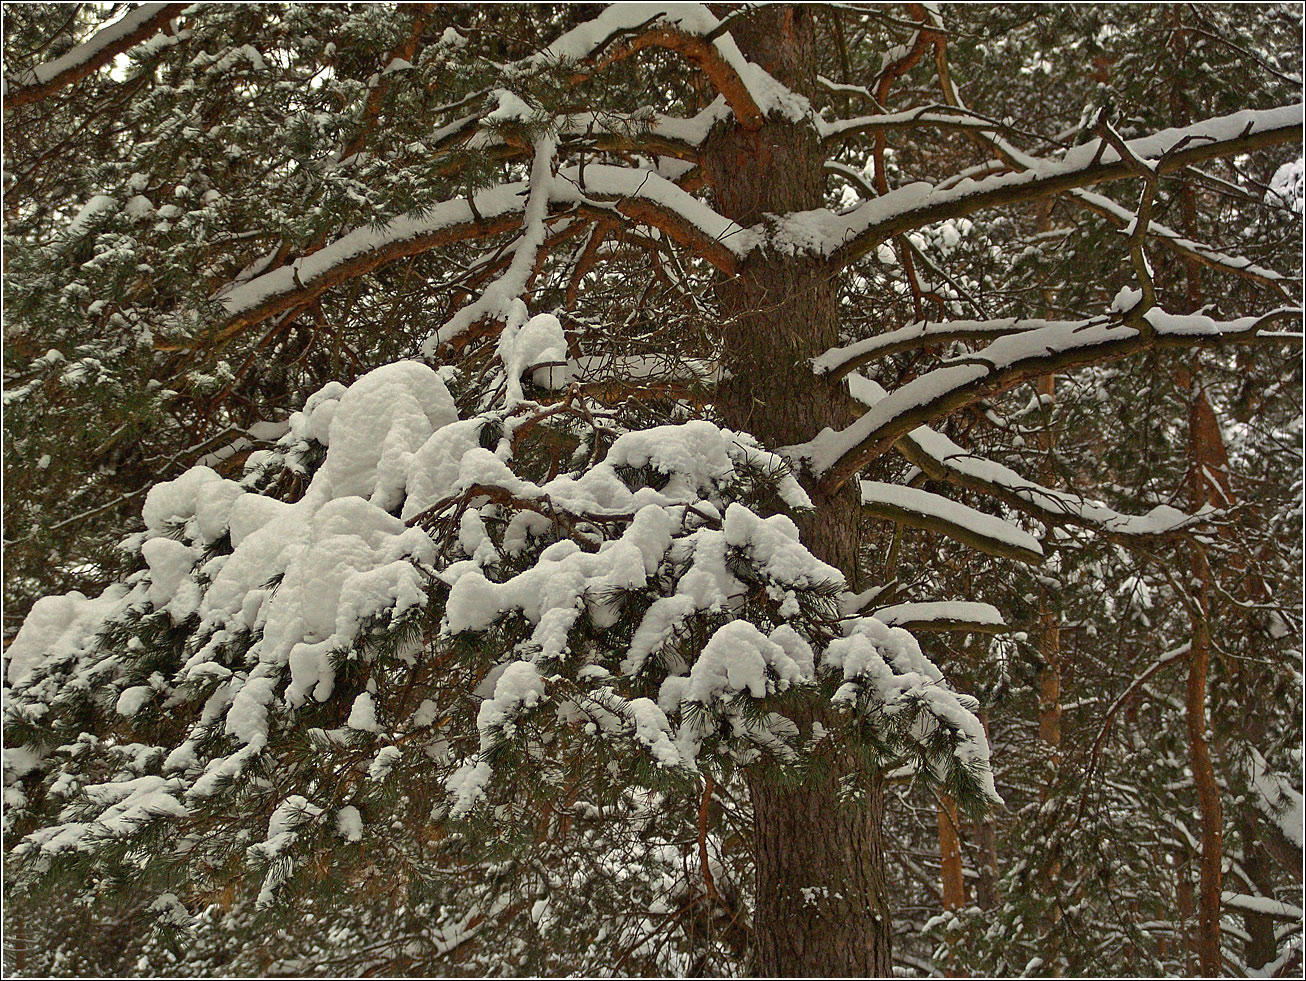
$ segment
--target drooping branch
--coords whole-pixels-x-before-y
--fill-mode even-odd
[[[546,239],[545,220],[548,212],[553,182],[551,169],[557,145],[553,136],[537,140],[529,184],[530,191],[523,212],[523,227],[518,242],[512,251],[512,257],[505,272],[485,289],[477,299],[461,308],[423,347],[428,355],[438,343],[452,339],[462,333],[484,316],[506,319],[510,306],[527,288],[537,266],[537,256]]]
[[[171,19],[180,15],[189,5],[153,3],[139,6],[114,23],[100,30],[88,40],[55,59],[5,78],[3,89],[6,108],[18,107],[42,100],[65,87],[74,84],[110,63],[113,59],[162,31]]]
[[[656,28],[639,35],[621,44],[598,61],[593,71],[597,72],[646,48],[662,48],[679,54],[699,68],[717,91],[723,96],[743,128],[752,131],[761,127],[763,119],[763,111],[758,105],[736,66],[727,61],[715,44],[706,41],[702,38],[673,29]],[[588,77],[589,72],[578,77]]]
[[[1131,231],[1143,226],[1141,233],[1188,260],[1224,272],[1229,272],[1273,288],[1288,302],[1292,301],[1285,277],[1271,270],[1265,269],[1240,256],[1231,256],[1208,245],[1193,241],[1149,217],[1147,222],[1141,222],[1137,214],[1106,197],[1077,187],[1066,195],[1074,202],[1106,219],[1120,231]],[[986,126],[964,127],[972,141],[993,149],[1007,166],[1017,171],[1036,171],[1049,165],[1050,161],[1024,152],[1002,137],[1003,126]],[[946,102],[955,112],[976,115],[962,101],[950,77],[944,41],[940,35],[936,42],[936,63]],[[1113,146],[1118,152],[1123,141],[1116,134]],[[1125,143],[1123,157],[1129,158],[1133,153]],[[1098,125],[1110,125],[1101,117]],[[1140,162],[1135,157],[1135,171]]]
[[[1091,748],[1089,761],[1083,781],[1085,787],[1073,826],[1077,827],[1082,820],[1088,801],[1088,789],[1097,766],[1101,749],[1109,733],[1115,718],[1119,711],[1149,680],[1163,669],[1188,658],[1191,650],[1191,643],[1186,643],[1162,655],[1132,681],[1106,712],[1101,726]]]
[[[937,129],[987,132],[1003,128],[1001,123],[965,109],[957,109],[944,105],[926,105],[891,113],[853,117],[829,122],[819,120],[818,127],[823,143],[831,145],[858,135],[932,127]]]
[[[581,81],[645,48],[660,48],[678,53],[696,66],[726,100],[741,126],[752,131],[760,127],[767,108],[754,91],[757,76],[767,76],[769,89],[784,88],[757,66],[747,61],[728,32],[729,21],[716,18],[705,5],[687,4],[649,14],[647,6],[612,4],[597,17],[567,32],[528,62],[536,68],[559,63],[587,64],[588,70],[577,71],[572,81]],[[606,54],[600,54],[614,44],[619,45]]]
[[[1189,239],[1178,232],[1158,222],[1153,217],[1148,227],[1148,236],[1162,246],[1185,258],[1190,259],[1217,271],[1236,275],[1272,287],[1287,299],[1289,279],[1277,272],[1260,266],[1241,256],[1231,256],[1210,245]],[[1067,195],[1076,204],[1102,217],[1119,230],[1132,227],[1137,221],[1137,214],[1102,195],[1076,188]]]
[[[1209,514],[1189,515],[1169,505],[1158,505],[1145,515],[1124,514],[1074,494],[1048,488],[997,462],[965,449],[932,427],[919,426],[897,442],[894,450],[932,479],[980,494],[1005,504],[1049,526],[1069,525],[1084,528],[1103,538],[1129,546],[1188,534],[1208,522]],[[888,395],[876,382],[854,372],[847,377],[851,395],[872,408]]]

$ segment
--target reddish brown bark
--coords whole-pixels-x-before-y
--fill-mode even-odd
[[[956,802],[950,795],[942,794],[939,799],[938,816],[942,894],[944,909],[957,909],[966,905],[967,897],[963,869]]]
[[[755,826],[756,900],[754,923],[756,970],[762,976],[890,976],[890,922],[883,869],[882,790],[878,776],[835,754],[799,781],[780,781],[764,771],[750,777]],[[823,428],[850,422],[844,402],[807,365],[807,360],[838,343],[838,313],[831,266],[818,261],[769,256],[758,251],[742,262],[735,276],[718,284],[718,293],[725,316],[727,381],[719,387],[717,405],[728,426],[750,432],[773,447],[808,440]],[[812,125],[770,118],[755,131],[730,121],[718,125],[704,147],[702,165],[718,211],[747,227],[765,216],[820,207],[823,197],[822,149]],[[815,38],[810,7],[765,6],[732,23],[732,34],[745,54],[799,93],[814,92]],[[857,553],[858,501],[844,491],[826,495],[814,492],[815,511],[798,520],[802,539],[814,553],[852,577]],[[797,720],[804,732],[825,716],[826,708],[814,701]],[[855,804],[844,801],[840,791],[851,783],[861,789]]]
[[[52,75],[43,82],[27,85],[11,82],[5,94],[5,108],[14,108],[45,99],[61,89],[84,79],[109,63],[116,57],[163,30],[171,19],[180,15],[186,8],[187,4],[168,4],[139,25],[136,29],[105,45],[88,58]],[[93,37],[88,43],[95,43]]]
[[[1213,976],[1221,974],[1220,927],[1223,846],[1222,833],[1222,806],[1207,735],[1206,691],[1211,646],[1209,628],[1212,575],[1204,547],[1195,542],[1190,545],[1190,559],[1194,591],[1192,612],[1192,638],[1185,698],[1186,722],[1190,759],[1199,805],[1201,822],[1197,944],[1199,964],[1204,975]],[[1189,437],[1190,470],[1189,475],[1190,503],[1194,510],[1206,504],[1221,506],[1227,502],[1227,456],[1215,413],[1192,373],[1182,372],[1190,394]]]

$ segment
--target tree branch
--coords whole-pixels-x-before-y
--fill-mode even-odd
[[[17,107],[43,100],[55,92],[88,76],[143,41],[160,32],[172,18],[179,16],[188,4],[142,4],[116,22],[100,30],[87,41],[73,48],[60,57],[4,79],[5,108]]]
[[[945,189],[922,183],[906,185],[839,217],[825,209],[789,215],[778,224],[782,245],[787,236],[800,246],[811,249],[811,227],[821,229],[821,249],[840,263],[852,262],[894,236],[943,219],[963,217],[988,208],[1024,203],[1074,189],[1138,176],[1134,165],[1113,150],[1087,145],[1072,149],[1060,162],[1043,161],[1037,169],[963,182]],[[1156,162],[1156,176],[1163,176],[1216,157],[1235,155],[1303,139],[1302,104],[1267,110],[1247,110],[1130,141],[1127,146],[1137,158]]]
[[[813,441],[790,449],[794,455],[808,459],[830,494],[916,427],[1007,389],[1029,378],[1123,358],[1154,348],[1212,347],[1230,343],[1255,343],[1275,338],[1261,333],[1266,325],[1303,316],[1299,308],[1281,308],[1260,316],[1219,323],[1201,315],[1177,316],[1155,308],[1141,314],[1127,313],[1084,323],[1058,324],[1000,339],[974,355],[953,358],[891,393],[849,428],[837,433],[827,429]]]

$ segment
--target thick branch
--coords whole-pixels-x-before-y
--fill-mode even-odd
[[[129,13],[120,20],[100,30],[86,42],[76,46],[60,57],[5,79],[4,94],[6,108],[17,107],[42,100],[64,87],[74,84],[111,62],[114,58],[161,31],[172,18],[179,16],[188,4],[155,4],[142,5]]]
[[[912,527],[940,533],[985,553],[1035,565],[1043,560],[1043,551],[1039,542],[1030,535],[996,516],[989,515],[935,494],[913,488],[873,481],[861,481],[861,495],[863,512]]]
[[[839,217],[825,209],[787,216],[778,223],[777,239],[808,250],[814,247],[840,262],[851,262],[896,235],[940,220],[961,217],[989,208],[1028,202],[1074,189],[1138,176],[1135,166],[1113,150],[1092,144],[1074,148],[1059,162],[1042,162],[1038,168],[972,181],[964,181],[945,189],[922,183],[906,185]],[[1137,158],[1156,162],[1156,175],[1163,176],[1216,157],[1229,156],[1302,140],[1302,108],[1301,104],[1269,110],[1247,110],[1131,141],[1127,146]],[[819,230],[819,239],[813,242],[813,229]]]
[[[1000,633],[1006,631],[1007,627],[999,611],[988,603],[947,601],[949,602],[910,602],[876,609],[872,615],[886,624],[903,628],[915,633],[920,632],[962,631],[990,633]]]
[[[995,320],[962,320],[932,323],[918,322],[845,346],[828,351],[811,361],[817,373],[828,373],[832,380],[838,380],[879,358],[930,345],[969,340],[988,340],[998,337],[1052,326],[1055,322],[1037,319],[1004,318]]]
[[[1180,318],[1155,308],[1137,316],[1056,325],[1000,339],[974,355],[955,358],[888,395],[850,427],[838,433],[827,430],[807,445],[791,448],[794,454],[808,459],[831,494],[859,470],[919,426],[1034,377],[1124,358],[1154,348],[1212,347],[1230,343],[1253,343],[1275,338],[1261,332],[1269,323],[1302,317],[1299,308],[1283,308],[1264,315],[1220,323],[1198,314]]]
[[[402,216],[376,228],[357,228],[317,252],[221,292],[214,298],[224,305],[230,318],[219,330],[217,340],[224,340],[242,329],[324,293],[328,289],[394,261],[452,243],[501,234],[518,228],[530,184],[522,181],[482,190],[474,194],[475,208],[466,198],[442,202],[419,216]],[[609,219],[615,214],[657,228],[671,239],[730,275],[753,240],[744,230],[669,181],[649,171],[592,164],[582,172],[574,167],[565,168],[551,183],[549,198],[554,209],[578,209],[581,213]]]
[[[754,131],[761,127],[764,115],[739,73],[722,55],[715,45],[699,37],[668,28],[656,28],[625,42],[598,62],[594,71],[599,71],[646,48],[653,47],[674,51],[698,67],[727,102],[739,123],[745,130]]]

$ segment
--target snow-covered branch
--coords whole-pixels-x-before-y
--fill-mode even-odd
[[[229,318],[218,334],[219,340],[283,311],[302,304],[338,284],[355,278],[393,261],[456,242],[506,233],[517,227],[530,195],[529,181],[519,181],[480,190],[471,197],[444,201],[420,214],[401,216],[380,226],[356,228],[315,253],[221,291],[214,298],[224,306]],[[756,238],[667,179],[647,170],[592,164],[582,168],[566,167],[551,179],[548,197],[551,207],[588,211],[602,217],[617,213],[635,222],[656,227],[673,240],[725,271],[733,273],[739,258],[746,254]]]
[[[1029,563],[1040,563],[1044,556],[1043,549],[1037,539],[1001,518],[981,512],[938,495],[915,488],[876,481],[861,481],[860,488],[863,510],[869,514],[913,527],[940,533],[985,553]]]
[[[1263,329],[1276,322],[1301,318],[1301,309],[1284,307],[1260,316],[1220,322],[1202,315],[1177,316],[1156,308],[1083,322],[1065,322],[1002,337],[975,354],[955,357],[889,394],[851,426],[837,433],[828,429],[806,444],[791,448],[792,454],[805,459],[833,490],[915,428],[1010,387],[1029,378],[1126,357],[1153,348],[1186,348],[1257,342],[1275,338]]]
[[[513,304],[527,288],[538,264],[538,254],[546,239],[545,219],[548,213],[552,183],[552,165],[557,147],[555,138],[545,137],[537,141],[529,183],[530,190],[524,210],[522,231],[506,271],[489,286],[478,298],[462,307],[428,342],[431,350],[440,342],[449,340],[461,334],[483,317],[490,316],[506,320]]]
[[[577,74],[577,81],[649,47],[675,51],[696,66],[724,98],[741,126],[755,131],[769,112],[777,111],[787,114],[808,110],[806,102],[742,54],[728,30],[729,21],[719,19],[703,4],[646,5],[640,4],[612,4],[597,17],[569,31],[529,61],[535,68],[558,63],[587,64],[589,69]]]
[[[945,188],[921,181],[898,188],[841,216],[826,208],[789,214],[778,221],[770,240],[776,248],[825,255],[842,262],[852,262],[894,236],[946,218],[958,218],[989,208],[1026,202],[1074,189],[1138,176],[1135,165],[1104,143],[1092,143],[1070,149],[1059,161],[1040,161],[1038,167],[976,180],[964,180]],[[1128,148],[1133,157],[1153,163],[1159,176],[1175,173],[1190,165],[1211,159],[1301,140],[1303,127],[1302,103],[1268,110],[1246,110],[1129,141]]]
[[[829,374],[833,380],[837,380],[879,358],[928,345],[949,343],[955,341],[993,338],[1052,326],[1055,322],[1039,319],[1005,318],[993,320],[961,320],[942,322],[918,322],[841,347],[832,349],[812,360],[813,367],[818,373]],[[1090,321],[1081,321],[1086,326]]]
[[[957,601],[935,601],[902,603],[876,609],[872,615],[886,624],[915,632],[964,631],[995,633],[1005,631],[1006,625],[1000,612],[988,603]]]
[[[863,133],[909,129],[928,126],[943,129],[976,130],[987,132],[1000,128],[1001,123],[965,109],[942,105],[928,105],[895,112],[818,122],[818,130],[824,143],[831,144]]]
[[[1181,256],[1189,257],[1212,269],[1237,275],[1272,287],[1287,296],[1288,279],[1279,273],[1256,264],[1244,257],[1230,255],[1212,246],[1189,239],[1178,232],[1158,222],[1154,218],[1148,223],[1147,233],[1148,237]],[[1132,228],[1137,219],[1136,213],[1104,196],[1080,189],[1070,191],[1069,197],[1078,204],[1104,218],[1119,230]]]
[[[3,90],[6,107],[17,107],[42,100],[65,86],[76,83],[165,28],[169,20],[180,15],[188,4],[151,3],[139,6],[117,21],[103,28],[88,40],[55,59],[5,78]]]
[[[922,425],[911,431],[895,445],[896,451],[931,478],[990,497],[1051,526],[1068,524],[1088,529],[1106,538],[1125,543],[1158,536],[1163,537],[1187,531],[1206,522],[1209,514],[1188,515],[1169,505],[1159,505],[1144,515],[1128,515],[1078,495],[1045,487],[1007,467],[965,449],[932,427]],[[854,372],[847,377],[851,395],[872,408],[886,397],[886,391],[877,383]]]

